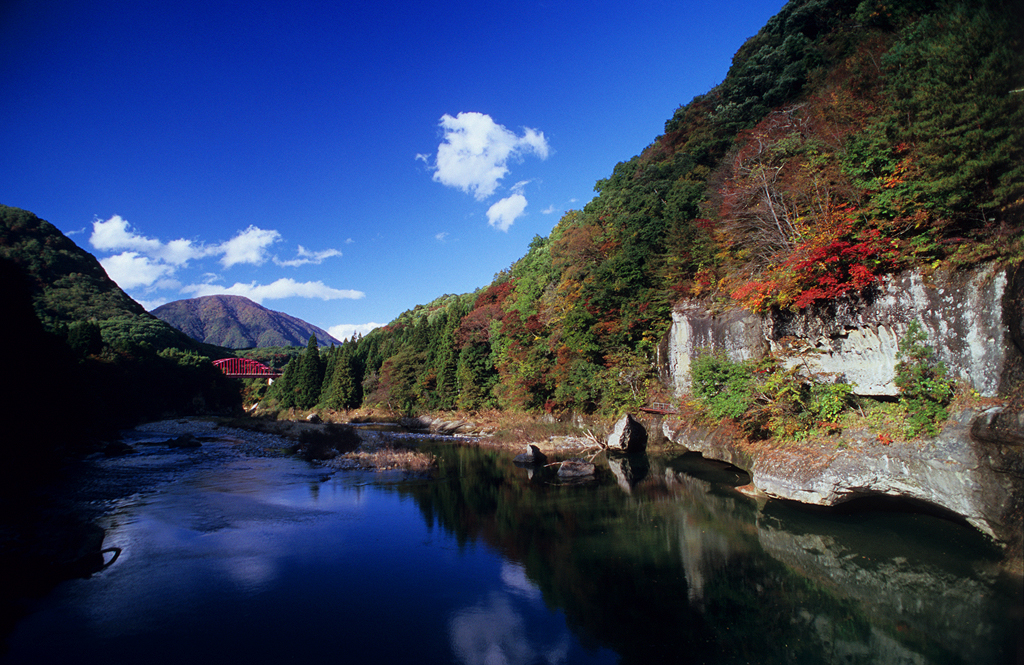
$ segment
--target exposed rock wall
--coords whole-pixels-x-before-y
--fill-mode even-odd
[[[664,434],[672,441],[707,458],[728,462],[750,473],[753,487],[769,498],[791,500],[814,505],[833,506],[861,497],[884,496],[914,500],[936,506],[960,517],[1004,547],[1011,566],[1024,573],[1024,458],[1019,436],[1024,427],[1024,414],[1007,412],[998,407],[981,413],[965,410],[949,421],[938,438],[883,445],[871,436],[846,435],[842,447],[809,443],[772,446],[743,446],[729,429],[706,430],[674,418],[664,420]]]
[[[684,421],[666,419],[663,429],[667,438],[706,457],[729,462],[751,473],[753,487],[768,497],[831,506],[860,497],[883,495],[926,502],[953,512],[1004,546],[1014,569],[1024,568],[1024,412],[1024,269],[1009,270],[986,264],[970,271],[937,272],[928,276],[916,271],[893,276],[861,296],[799,313],[775,312],[762,315],[736,310],[715,314],[696,302],[685,303],[674,311],[672,328],[663,347],[665,379],[681,394],[689,391],[691,361],[706,350],[722,351],[734,359],[757,358],[768,352],[790,351],[809,373],[830,375],[854,384],[861,395],[896,396],[894,380],[899,341],[912,321],[918,321],[951,376],[966,383],[983,396],[1008,398],[1009,405],[980,412],[965,410],[949,421],[938,438],[884,445],[871,436],[845,435],[843,446],[744,446],[727,426],[714,430],[696,429]]]
[[[673,323],[665,345],[665,379],[681,394],[689,389],[691,361],[705,350],[723,351],[735,360],[759,357],[768,352],[797,352],[791,363],[803,365],[809,372],[855,384],[857,395],[896,396],[894,379],[899,341],[913,320],[921,325],[940,360],[946,364],[949,375],[967,383],[985,397],[1007,392],[1009,384],[1020,380],[1024,342],[1024,270],[1012,271],[989,264],[970,271],[938,271],[927,276],[915,270],[886,278],[863,295],[795,313],[778,311],[760,315],[736,309],[714,314],[699,302],[685,302],[673,311]]]

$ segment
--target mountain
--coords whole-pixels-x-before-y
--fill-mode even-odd
[[[129,297],[108,277],[96,258],[83,250],[51,224],[27,211],[0,205],[0,255],[18,265],[29,277],[36,311],[41,321],[50,328],[60,323],[67,324],[75,320],[105,319],[120,315],[145,316],[145,309]]]
[[[284,313],[270,310],[244,297],[225,295],[215,295],[172,302],[153,309],[152,314],[196,340],[234,349],[281,346],[305,346],[310,336],[315,335],[319,345],[341,345],[341,342],[323,330],[297,318]]]

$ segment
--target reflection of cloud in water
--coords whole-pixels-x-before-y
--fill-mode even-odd
[[[524,568],[521,564],[507,561],[503,561],[500,576],[501,580],[509,589],[513,593],[526,597],[526,598],[539,600],[542,596],[540,589],[534,583],[528,579]]]
[[[507,593],[492,593],[485,602],[465,609],[455,614],[450,622],[449,631],[452,647],[460,662],[470,665],[511,665],[540,662],[551,663],[564,663],[568,655],[569,636],[564,630],[556,641],[545,649],[530,643],[540,639],[528,630],[522,614],[514,607]]]
[[[250,593],[255,593],[275,579],[277,574],[273,558],[266,556],[237,556],[227,561],[228,572],[232,579],[244,590]]]

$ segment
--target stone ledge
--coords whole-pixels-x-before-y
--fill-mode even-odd
[[[755,490],[770,498],[831,507],[859,497],[886,496],[910,499],[931,504],[957,515],[1002,546],[1012,567],[1019,570],[1024,552],[1024,449],[1014,443],[1022,434],[1014,425],[1024,421],[1024,414],[990,410],[982,412],[965,410],[949,421],[937,438],[883,445],[867,437],[847,437],[841,446],[795,443],[784,445],[749,445],[723,426],[715,430],[691,427],[677,419],[666,419],[663,432],[671,441],[708,458],[727,462],[750,473]]]

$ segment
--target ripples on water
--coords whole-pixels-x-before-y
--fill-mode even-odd
[[[958,525],[922,515],[873,511],[840,515],[770,503],[761,507],[731,489],[745,481],[735,470],[690,456],[604,461],[597,482],[565,487],[546,471],[518,468],[505,454],[455,442],[410,439],[440,456],[438,479],[410,481],[362,471],[330,474],[234,433],[192,451],[140,445],[138,454],[92,461],[76,495],[107,531],[103,546],[121,551],[116,561],[91,577],[63,583],[14,629],[0,663],[314,662],[519,663],[708,662],[805,663],[1015,663],[1020,642],[1020,589],[997,573],[994,553],[976,533]]]

